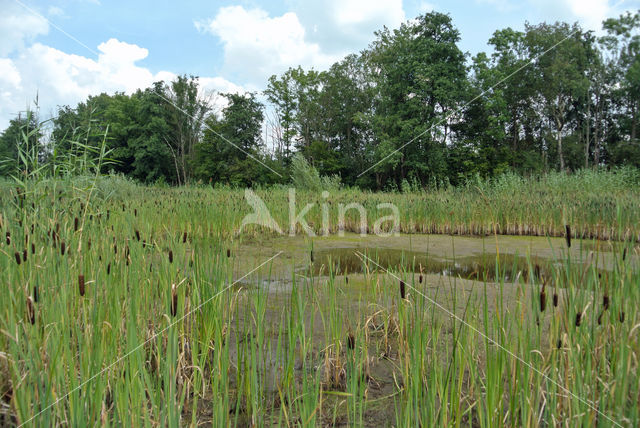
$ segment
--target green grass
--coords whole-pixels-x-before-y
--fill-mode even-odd
[[[235,271],[252,271],[237,250],[240,242],[253,242],[268,231],[251,227],[239,235],[235,232],[248,209],[242,190],[201,187],[175,188],[145,187],[117,178],[46,180],[25,184],[18,193],[12,183],[1,183],[0,223],[0,424],[92,426],[278,425],[463,426],[567,425],[636,426],[640,423],[640,379],[638,375],[640,278],[631,238],[639,236],[638,171],[623,170],[525,179],[509,176],[495,181],[418,193],[367,193],[347,188],[329,195],[332,232],[337,233],[338,203],[362,202],[367,210],[370,229],[380,215],[375,205],[391,201],[399,207],[401,231],[473,234],[514,233],[561,236],[567,223],[578,236],[620,238],[613,269],[601,278],[595,267],[575,269],[562,251],[553,278],[548,278],[546,311],[540,312],[540,280],[521,276],[516,284],[476,282],[469,292],[469,282],[449,277],[438,288],[419,282],[416,274],[402,270],[345,277],[330,273],[326,279],[293,277],[290,291],[272,294],[259,286],[237,288]],[[280,225],[287,228],[289,209],[286,189],[258,190]],[[297,212],[308,202],[318,203],[306,218],[316,231],[321,232],[323,196],[310,192],[298,193]],[[263,269],[242,281],[256,286],[273,276]],[[345,229],[359,231],[359,220],[350,210]],[[407,284],[407,299],[400,299],[399,278]],[[85,275],[85,295],[80,296],[79,275]],[[606,294],[611,302],[605,311],[602,300]],[[557,308],[552,303],[553,293],[559,294]]]

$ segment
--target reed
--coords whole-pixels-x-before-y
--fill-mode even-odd
[[[419,268],[368,269],[367,273],[324,271],[322,278],[301,274],[300,266],[320,261],[317,237],[297,247],[292,262],[281,259],[233,285],[235,280],[253,268],[254,249],[290,242],[250,227],[236,234],[238,223],[250,210],[240,189],[190,186],[178,189],[141,186],[115,177],[98,181],[94,191],[100,201],[88,199],[89,186],[79,180],[47,181],[25,193],[24,213],[8,198],[0,199],[2,230],[11,242],[0,244],[0,310],[0,412],[8,408],[14,425],[37,426],[370,426],[614,426],[607,417],[632,427],[640,424],[640,368],[634,355],[640,355],[634,328],[640,321],[639,309],[632,303],[640,300],[638,259],[632,243],[639,230],[640,194],[611,173],[568,176],[551,175],[537,180],[478,183],[487,200],[482,202],[475,187],[406,193],[373,193],[344,188],[331,194],[332,205],[365,202],[370,228],[377,217],[376,204],[391,201],[400,208],[401,232],[466,234],[507,233],[546,235],[562,256],[535,270],[537,260],[525,260],[534,275],[507,276],[503,247],[498,262],[490,252],[485,261],[496,275],[489,280],[472,282],[454,275],[439,277]],[[285,189],[256,189],[281,226],[289,216]],[[624,244],[582,240],[586,236],[628,237]],[[298,207],[321,200],[315,193],[299,191]],[[315,228],[321,226],[321,211],[310,211],[307,220]],[[359,231],[358,218],[347,215],[346,229]],[[78,254],[71,250],[73,244],[89,243]],[[20,248],[22,244],[33,253],[26,262]],[[569,223],[572,240],[570,250],[565,240]],[[582,255],[592,249],[596,254],[590,259]],[[575,397],[594,403],[595,410]],[[545,312],[549,303],[559,310]],[[295,244],[308,241],[296,236]]]

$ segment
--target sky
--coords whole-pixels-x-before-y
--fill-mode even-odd
[[[626,10],[640,9],[640,0],[339,0],[310,1],[296,0],[251,1],[80,0],[0,0],[0,130],[5,129],[11,119],[38,100],[41,120],[51,117],[59,105],[75,105],[90,95],[119,92],[132,93],[159,80],[170,80],[180,74],[199,76],[202,88],[207,91],[228,92],[260,91],[265,88],[268,77],[298,66],[323,70],[346,55],[363,50],[375,39],[374,32],[384,27],[396,28],[403,22],[429,10],[448,13],[461,34],[460,48],[471,55],[490,50],[487,41],[495,30],[509,27],[522,30],[525,22],[533,23],[563,21],[580,23],[583,28],[599,31],[603,19],[617,16]]]

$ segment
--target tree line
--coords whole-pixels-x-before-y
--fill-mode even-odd
[[[640,11],[604,21],[602,37],[568,22],[525,24],[524,32],[508,28],[496,31],[488,42],[493,51],[470,56],[459,49],[460,35],[449,15],[436,12],[423,14],[393,30],[385,28],[375,33],[375,39],[365,51],[347,56],[323,72],[296,67],[269,78],[264,93],[203,95],[197,77],[184,75],[129,95],[121,93],[91,96],[74,107],[61,105],[52,121],[51,133],[39,132],[37,120],[30,114],[13,119],[0,137],[0,175],[10,175],[18,169],[20,144],[37,147],[42,161],[89,146],[107,145],[110,162],[102,167],[146,183],[161,182],[180,185],[197,181],[238,185],[264,185],[288,182],[295,156],[302,156],[323,176],[338,177],[344,185],[375,189],[395,188],[406,183],[421,185],[459,184],[477,176],[492,177],[508,171],[529,175],[554,170],[569,171],[587,167],[640,166],[640,142],[638,138],[638,112],[640,108]],[[223,97],[225,108],[215,112],[212,96]]]

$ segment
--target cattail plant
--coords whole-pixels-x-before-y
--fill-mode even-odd
[[[355,338],[352,332],[349,332],[347,338],[347,348],[351,350],[353,350],[355,347]]]
[[[183,244],[186,243],[187,239],[187,233],[185,230],[183,233],[182,242]]]
[[[608,310],[610,302],[608,294],[605,293],[603,296],[603,300],[602,302],[603,308],[605,311]]]
[[[177,312],[178,299],[177,288],[175,284],[172,284],[171,291],[171,314],[174,318],[176,316]]]
[[[575,326],[578,327],[581,325],[582,319],[582,312],[578,311],[576,314],[575,322]]]
[[[553,298],[553,306],[556,307],[558,306],[558,302],[559,300],[557,292],[554,291]]]
[[[62,256],[66,255],[65,254],[66,249],[66,245],[64,241],[62,241],[60,247],[60,251]]]
[[[543,286],[541,290],[539,298],[540,308],[540,312],[544,312],[546,308],[546,295],[545,286]]]
[[[567,248],[570,248],[571,246],[571,228],[569,224],[566,224],[565,227],[566,236],[565,234],[566,240]]]
[[[28,253],[26,249],[24,251],[23,249],[22,256],[23,262],[26,262],[27,260]]]
[[[32,241],[31,246],[31,253],[34,254],[35,254],[36,248],[35,249],[35,245]]]
[[[231,252],[230,249],[227,249],[226,253],[227,257],[228,258],[232,257],[231,256]]]
[[[106,269],[107,275],[110,275],[111,265],[110,261],[107,266],[107,271]]]
[[[39,299],[38,285],[34,285],[33,290],[33,301],[36,303],[38,303]]]
[[[140,239],[140,234],[138,230],[136,228],[135,233],[135,237],[137,241],[140,241],[141,237]]]
[[[419,276],[419,283],[422,284],[423,280],[423,276],[421,273]]]
[[[173,263],[173,251],[171,250],[169,250],[168,255],[169,263]]]
[[[35,324],[35,308],[31,297],[29,295],[26,300],[27,318],[31,325]]]
[[[17,264],[20,265],[22,261],[21,258],[20,253],[16,251],[14,254],[15,258]]]
[[[624,323],[625,317],[625,312],[621,310],[619,313],[619,321],[620,323]]]
[[[74,232],[77,232],[78,230],[79,225],[79,221],[78,217],[75,217],[74,220]]]
[[[402,299],[405,299],[406,296],[405,283],[403,280],[400,280],[400,294]]]
[[[11,244],[11,235],[9,231],[7,231],[6,234],[6,244],[9,245]]]
[[[83,274],[81,274],[78,276],[78,280],[79,292],[80,296],[84,296],[85,294],[85,278]]]
[[[625,247],[623,250],[622,261],[625,261],[626,259],[627,252],[627,248]]]

